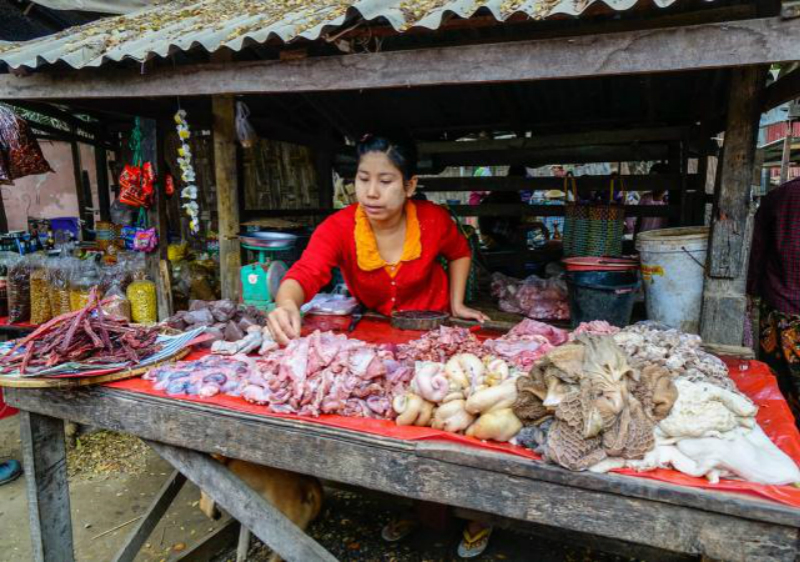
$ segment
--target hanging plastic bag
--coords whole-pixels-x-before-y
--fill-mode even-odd
[[[0,183],[8,183],[12,180],[18,179],[26,176],[47,173],[53,171],[43,155],[40,147],[27,122],[11,110],[5,107],[0,107],[0,145],[4,158],[0,167]]]
[[[158,237],[156,228],[152,227],[148,227],[147,215],[143,207],[141,208],[137,225],[133,238],[132,247],[133,251],[148,253],[153,252],[158,246]]]
[[[249,120],[250,111],[244,102],[240,101],[236,103],[236,113],[235,124],[237,137],[243,148],[250,148],[258,141],[258,135]]]

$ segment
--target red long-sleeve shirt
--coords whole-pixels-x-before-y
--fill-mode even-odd
[[[754,233],[748,275],[748,294],[759,296],[771,307],[786,314],[800,314],[800,179],[796,179],[781,186],[764,197],[755,218]]]
[[[424,201],[412,201],[414,209],[407,213],[407,228],[404,258],[390,276],[390,268],[382,267],[366,270],[359,266],[359,251],[362,257],[368,252],[375,253],[374,237],[369,229],[367,235],[373,238],[367,245],[363,238],[363,227],[357,244],[356,228],[359,205],[351,205],[328,218],[316,229],[300,260],[291,267],[285,278],[297,281],[303,288],[305,299],[309,300],[331,281],[332,268],[338,266],[352,295],[368,308],[389,316],[393,311],[414,310],[450,311],[448,275],[437,261],[439,255],[450,261],[472,255],[468,243],[446,210],[432,203]],[[418,223],[418,246],[415,240],[409,240],[417,229],[411,225],[414,214]],[[372,263],[381,258],[372,255]]]

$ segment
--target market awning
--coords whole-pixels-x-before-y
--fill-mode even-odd
[[[316,40],[348,29],[362,22],[378,21],[389,24],[398,34],[414,27],[435,30],[451,19],[490,16],[500,22],[513,18],[545,19],[559,17],[576,17],[590,10],[620,12],[633,8],[638,0],[447,0],[172,0],[128,14],[105,18],[40,39],[19,43],[7,43],[0,46],[0,60],[13,68],[36,68],[61,61],[74,68],[97,67],[106,62],[128,60],[143,61],[197,48],[212,52],[225,47],[235,51],[276,39],[286,43],[297,39]],[[640,0],[644,4],[665,9],[677,0]]]

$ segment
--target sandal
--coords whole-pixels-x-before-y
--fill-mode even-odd
[[[417,520],[404,518],[397,518],[391,520],[388,524],[383,527],[381,535],[384,541],[392,543],[397,542],[408,536],[410,534],[417,528],[419,524]]]
[[[458,555],[462,558],[473,558],[482,554],[488,546],[493,529],[490,525],[485,527],[473,536],[469,530],[469,525],[464,528],[462,539],[458,547]]]

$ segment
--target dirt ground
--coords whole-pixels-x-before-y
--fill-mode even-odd
[[[72,516],[77,561],[95,562],[112,559],[171,471],[169,465],[140,442],[132,437],[104,433],[85,435],[79,438],[80,446],[69,453]],[[460,534],[460,524],[456,520],[447,533],[422,528],[400,543],[388,545],[380,539],[381,528],[397,510],[397,506],[387,504],[387,499],[346,491],[327,491],[323,515],[309,528],[309,533],[340,560],[366,561],[425,562],[458,560],[455,553]],[[139,562],[168,562],[227,522],[225,517],[219,521],[210,521],[198,510],[199,490],[188,482],[135,560]],[[529,536],[502,529],[496,529],[488,550],[477,561],[516,560],[535,560],[539,562],[615,562],[632,559],[605,554],[572,541],[569,545],[556,534],[547,538]],[[31,551],[24,477],[0,488],[0,562],[16,562],[30,560]],[[0,459],[21,458],[17,417],[0,420]],[[267,561],[269,549],[253,538],[249,560]],[[217,555],[218,562],[235,561],[235,552],[231,550]]]

